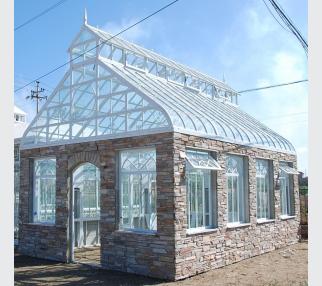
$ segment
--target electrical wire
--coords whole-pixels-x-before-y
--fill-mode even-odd
[[[283,25],[275,16],[267,4],[265,0],[262,0],[265,5],[267,9],[271,15],[276,21],[285,31],[290,32],[284,25],[283,27]]]
[[[281,19],[286,25],[290,31],[298,40],[302,46],[307,56],[308,52],[308,46],[307,42],[302,35],[298,29],[294,24],[291,19],[277,2],[278,1],[273,0],[269,0],[274,9]]]
[[[53,5],[49,7],[40,13],[31,18],[25,22],[21,24],[14,28],[14,32],[15,31],[23,27],[40,17],[57,7],[67,1],[68,0],[63,0],[59,1]]]
[[[295,84],[306,82],[309,80],[305,79],[304,80],[300,80],[292,82],[285,83],[273,85],[267,86],[256,88],[250,89],[239,91],[238,92],[239,94],[242,93],[250,92],[255,91],[267,89],[278,87],[290,85]]]
[[[109,41],[114,38],[127,31],[146,20],[169,7],[179,1],[180,0],[175,0],[166,5],[152,13],[138,21],[126,28],[125,28],[116,34],[115,34],[109,38],[107,40],[103,41],[92,48],[82,53],[68,61],[63,64],[60,65],[48,72],[32,81],[17,89],[13,91],[16,92],[43,78],[51,74],[81,57],[87,53],[95,49]]]
[[[15,77],[14,81],[16,82],[17,81],[25,81],[23,82],[31,81],[32,79],[23,75],[19,73],[15,73]],[[53,91],[55,88],[43,81],[40,83],[46,87],[46,91]],[[16,78],[17,76],[17,80]]]

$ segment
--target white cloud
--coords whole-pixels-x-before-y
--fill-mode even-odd
[[[268,33],[273,33],[276,29],[276,25],[272,24],[271,18],[270,18],[266,16],[262,16],[266,14],[265,13],[261,14],[261,17],[258,12],[257,13],[259,7],[258,6],[256,11],[255,8],[251,8],[245,11],[244,18],[248,19],[245,23],[246,28],[248,36],[252,39],[257,39],[265,37]]]
[[[222,61],[223,67],[227,68],[227,77],[234,81],[229,83],[238,90],[260,87],[299,80],[307,78],[307,59],[301,46],[291,34],[282,29],[273,17],[268,12],[262,1],[253,1],[251,7],[246,7],[236,19],[219,50],[220,57]],[[289,140],[295,146],[298,156],[298,166],[301,171],[307,169],[307,114],[301,114],[308,111],[308,95],[307,84],[303,83],[243,94],[240,100],[241,108],[255,117],[261,119],[269,127]]]
[[[129,41],[135,42],[139,42],[150,37],[150,32],[149,28],[148,30],[146,25],[140,24],[133,27],[129,30],[125,32],[121,36]],[[102,28],[104,30],[112,34],[113,35],[118,33],[124,29],[132,25],[138,21],[139,20],[135,18],[129,19],[124,18],[120,20],[122,21],[117,23],[113,22],[109,22],[105,24]]]

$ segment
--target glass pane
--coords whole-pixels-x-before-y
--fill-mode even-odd
[[[143,70],[145,69],[145,58],[141,56],[134,53],[127,53],[126,56],[126,64]]]
[[[272,171],[270,169],[268,160],[257,159],[256,162],[256,168],[257,190],[257,218],[265,218],[267,219],[271,217],[270,210],[270,198],[272,194],[273,190],[271,190],[270,178],[271,174]]]
[[[34,222],[47,223],[55,223],[56,191],[56,159],[36,159],[34,162],[34,178],[33,201],[33,214]]]
[[[213,210],[211,202],[212,200],[212,194],[210,186],[210,170],[203,170],[191,169],[187,171],[187,205],[188,213],[187,211],[188,219],[188,228],[207,227],[211,226],[212,221],[211,219]]]
[[[244,170],[243,157],[232,155],[228,155],[226,161],[227,190],[228,194],[228,222],[245,222],[245,213],[246,205],[244,185]]]
[[[120,205],[121,203],[122,216],[120,220],[120,227],[145,230],[156,230],[157,226],[156,207],[156,171],[155,150],[151,149],[141,149],[139,150],[129,150],[120,152],[120,170],[121,196]]]
[[[282,215],[286,215],[287,213],[287,202],[286,185],[286,181],[285,177],[280,177],[280,183],[281,203],[281,213]]]
[[[95,219],[99,220],[100,214],[99,199],[100,201],[100,173],[98,168],[94,165],[90,163],[86,163],[81,165],[74,171],[73,176],[73,186],[75,193],[75,199],[74,203],[75,207],[75,218],[88,219]]]

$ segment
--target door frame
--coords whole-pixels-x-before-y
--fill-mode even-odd
[[[84,164],[88,163],[94,166],[98,169],[99,173],[99,183],[98,187],[99,189],[98,196],[98,200],[101,200],[101,171],[99,167],[95,164],[91,163],[93,162],[85,161],[87,162],[82,162],[78,164],[71,169],[69,173],[68,182],[69,186],[68,207],[69,207],[68,214],[68,240],[67,238],[68,244],[67,242],[68,254],[67,261],[71,263],[75,262],[75,253],[74,249],[75,243],[75,207],[74,209],[75,204],[74,200],[75,196],[74,193],[76,188],[74,186],[74,179],[73,181],[75,171]],[[99,245],[101,245],[100,240],[100,230],[98,232],[99,237],[98,239]],[[98,226],[100,229],[100,219],[98,221]],[[100,216],[101,218],[101,206],[100,208]]]

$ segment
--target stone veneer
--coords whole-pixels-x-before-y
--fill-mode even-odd
[[[20,218],[19,241],[19,249],[21,253],[41,258],[45,258],[67,262],[69,261],[69,234],[68,230],[69,214],[69,203],[68,199],[70,190],[72,172],[80,163],[89,162],[99,167],[101,176],[101,196],[100,200],[101,209],[100,232],[102,266],[106,268],[156,277],[175,280],[174,223],[174,198],[173,187],[174,183],[173,166],[173,133],[163,133],[154,135],[64,145],[31,149],[21,151]],[[153,234],[131,232],[118,230],[117,175],[117,155],[119,150],[130,148],[142,148],[145,147],[156,147],[157,187],[157,233]],[[57,164],[56,175],[56,225],[44,225],[32,223],[32,158],[42,156],[55,156]]]
[[[299,208],[299,190],[297,176],[294,174],[294,195],[295,217],[282,220],[280,216],[280,191],[275,188],[279,166],[278,161],[292,162],[296,169],[296,156],[289,154],[255,148],[250,148],[203,138],[175,133],[174,138],[174,147],[175,185],[174,189],[175,197],[175,250],[176,254],[175,263],[176,272],[175,279],[181,279],[230,264],[297,242],[299,238],[298,234],[300,217]],[[184,175],[185,162],[180,153],[185,151],[188,146],[216,152],[217,160],[221,166],[225,166],[226,153],[248,156],[249,218],[250,224],[241,227],[227,228],[228,214],[225,170],[217,171],[217,187],[216,192],[217,202],[217,228],[207,232],[195,234],[187,234],[187,225],[186,190]],[[273,161],[274,179],[275,221],[263,223],[257,223],[256,214],[256,158],[265,158]]]
[[[261,157],[273,160],[275,180],[277,176],[279,160],[291,161],[296,169],[296,156],[282,153],[254,148],[246,149],[240,146],[178,133],[163,133],[153,135],[64,145],[31,149],[21,151],[19,249],[21,253],[41,258],[45,258],[67,262],[69,261],[69,234],[68,230],[69,216],[69,196],[72,172],[81,163],[90,162],[99,167],[101,175],[101,218],[100,222],[101,248],[101,263],[104,268],[136,273],[154,277],[176,280],[191,276],[205,271],[227,265],[298,241],[299,207],[298,181],[294,177],[295,219],[280,220],[280,202],[279,191],[275,189],[275,221],[259,225],[256,220],[256,198],[255,157]],[[249,157],[249,207],[250,225],[233,229],[227,229],[227,202],[224,171],[218,171],[217,175],[218,227],[210,232],[195,234],[187,234],[186,199],[186,191],[184,175],[185,161],[182,155],[187,147],[195,147],[216,152],[219,163],[224,166],[227,151]],[[156,148],[157,158],[157,230],[155,234],[140,233],[118,230],[118,210],[117,155],[119,150],[129,148],[154,147]],[[57,161],[56,188],[56,225],[32,224],[32,158],[40,156],[55,156]]]

